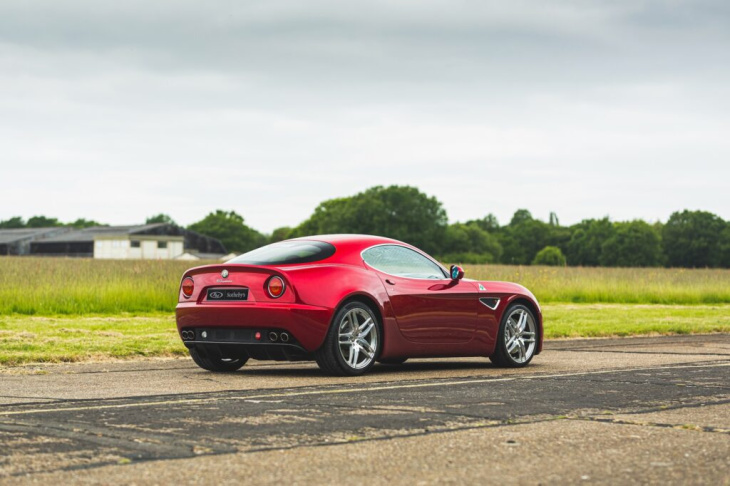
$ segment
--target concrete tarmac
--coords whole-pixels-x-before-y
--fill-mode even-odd
[[[550,341],[529,367],[516,370],[497,369],[484,359],[411,360],[401,366],[379,365],[363,378],[325,378],[313,363],[251,362],[236,373],[216,374],[200,370],[188,359],[30,366],[0,369],[0,484],[63,483],[120,484],[275,484],[387,484],[477,483],[492,484],[653,484],[730,484],[730,334],[686,336]]]

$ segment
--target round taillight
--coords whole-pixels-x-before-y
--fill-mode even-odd
[[[186,277],[183,281],[181,286],[183,294],[186,298],[188,298],[192,296],[194,289],[194,282],[192,278],[193,277]]]
[[[273,298],[278,298],[282,296],[285,290],[285,284],[282,278],[277,276],[273,276],[268,280],[267,285],[267,291],[269,295]]]

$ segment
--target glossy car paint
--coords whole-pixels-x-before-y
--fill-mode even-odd
[[[321,346],[337,309],[352,298],[368,303],[376,312],[383,326],[383,345],[380,358],[464,356],[489,356],[494,352],[497,333],[503,313],[510,304],[518,301],[532,308],[537,319],[539,333],[536,354],[542,350],[542,314],[534,296],[522,286],[505,282],[479,282],[464,278],[459,280],[413,279],[389,275],[366,265],[360,253],[374,245],[389,244],[401,245],[427,255],[411,245],[387,238],[358,235],[326,235],[301,238],[329,242],[336,247],[335,255],[316,263],[261,266],[228,263],[198,267],[186,271],[182,278],[192,277],[195,283],[193,294],[187,299],[180,289],[176,314],[178,330],[193,328],[275,329],[288,332],[304,352],[312,353]],[[206,297],[208,288],[239,287],[249,289],[249,299],[244,302],[209,302]],[[287,286],[284,293],[278,300],[269,296],[265,289],[266,281],[273,275],[281,277]],[[480,302],[479,297],[493,297],[499,299],[499,304],[494,311]],[[223,270],[230,272],[225,279],[221,275]]]
[[[385,287],[400,331],[405,339],[419,343],[466,343],[472,340],[478,325],[478,308],[479,302],[476,297],[478,286],[472,282],[460,280],[450,280],[414,279],[380,274]]]

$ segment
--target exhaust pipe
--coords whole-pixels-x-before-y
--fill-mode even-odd
[[[280,335],[280,337],[281,341],[285,343],[289,341],[289,337],[288,333],[284,332],[283,331]]]
[[[275,342],[278,340],[278,335],[277,333],[272,331],[273,332],[270,332],[268,336],[269,336],[270,341]]]

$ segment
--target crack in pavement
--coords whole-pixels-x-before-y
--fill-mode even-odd
[[[487,421],[483,420],[454,426],[436,426],[426,427],[420,430],[387,434],[374,437],[362,437],[356,436],[343,440],[334,440],[330,441],[326,439],[315,442],[296,444],[284,446],[254,447],[232,450],[218,450],[182,456],[172,456],[142,457],[134,458],[133,462],[161,462],[192,457],[215,455],[242,454],[249,454],[265,452],[293,450],[304,448],[329,447],[346,445],[355,443],[392,440],[471,430],[500,427],[535,424],[545,422],[568,419],[564,416],[551,416],[543,418],[526,420],[514,419]],[[103,462],[91,464],[68,467],[49,468],[42,471],[34,471],[33,474],[75,470],[88,470],[113,464],[115,462]],[[28,472],[20,472],[7,475],[9,477],[26,476]]]
[[[607,350],[583,349],[567,349],[560,352],[596,353],[607,354],[631,354],[654,355],[666,355],[671,356],[675,355],[682,356],[712,356],[725,357],[730,356],[730,353],[722,353],[684,352],[686,353],[680,352],[646,351],[629,351]]]
[[[586,421],[608,424],[688,430],[694,432],[730,434],[730,429],[707,426],[699,426],[688,424],[673,424],[635,421],[598,416],[550,415],[537,418],[532,417],[491,420],[487,417],[463,415],[461,417],[475,419],[458,425],[431,425],[419,430],[411,430],[400,433],[387,433],[383,435],[368,437],[354,435],[346,439],[329,440],[325,437],[319,441],[282,446],[216,449],[209,449],[201,453],[195,453],[192,449],[186,450],[184,455],[179,455],[179,447],[169,448],[170,455],[158,454],[154,457],[134,457],[132,462],[162,462],[189,457],[195,457],[206,455],[249,454],[322,447],[335,447],[364,442],[386,441],[465,431],[491,428],[520,426],[555,421]],[[114,464],[108,461],[78,466],[53,468],[33,472],[51,472],[75,470],[88,470]],[[126,442],[116,439],[106,441],[93,438],[89,441],[106,445],[116,442]],[[682,406],[676,406],[671,409],[705,406],[707,403],[695,403]],[[137,442],[126,444],[135,448],[147,448]],[[652,408],[647,410],[633,411],[629,413],[648,413],[657,410]],[[22,472],[8,476],[22,476],[28,473]],[[0,429],[6,428],[5,424],[0,424]],[[25,424],[31,428],[36,424]],[[730,403],[729,399],[720,403]],[[336,407],[354,408],[340,405]],[[432,412],[436,413],[449,413],[445,412]]]
[[[705,388],[711,389],[730,390],[730,386],[707,383],[676,382],[658,381],[648,380],[636,381],[623,379],[621,380],[612,380],[612,384],[643,385],[651,385],[669,387]],[[554,378],[560,381],[585,382],[605,384],[606,380],[590,379],[578,380],[571,377],[564,378]]]
[[[653,422],[645,422],[622,419],[614,419],[602,417],[586,416],[588,417],[568,417],[569,420],[589,421],[612,424],[648,427],[653,427],[677,429],[688,430],[697,432],[712,433],[717,433],[730,435],[730,428],[721,428],[710,426],[701,426],[690,424],[677,424]]]
[[[339,383],[314,380],[315,384],[255,390],[256,380],[266,381],[271,372],[250,376],[246,383],[248,389],[103,399],[61,400],[55,403],[33,403],[5,406],[0,411],[0,442],[8,453],[0,461],[0,479],[18,475],[33,480],[33,474],[75,470],[90,470],[116,464],[162,463],[153,469],[167,469],[166,460],[184,460],[180,464],[196,467],[207,462],[187,462],[194,457],[260,453],[422,437],[471,430],[523,426],[528,428],[494,434],[507,438],[544,427],[577,430],[569,422],[607,423],[606,427],[582,425],[580,430],[599,430],[599,437],[616,435],[614,426],[647,427],[645,434],[660,434],[651,430],[684,429],[706,439],[691,439],[713,444],[730,434],[724,419],[730,400],[724,385],[730,360],[719,359],[696,361],[657,364],[655,358],[642,361],[626,358],[623,367],[607,368],[601,362],[577,356],[569,359],[581,365],[558,372],[536,366],[530,374],[507,371],[480,375],[460,367],[436,378],[416,373],[410,379]],[[168,378],[171,385],[183,375],[192,382],[216,381],[205,374],[196,375],[174,368]],[[706,411],[682,412],[710,405],[720,406]],[[664,422],[689,420],[693,416],[696,423],[672,424]],[[660,432],[673,435],[683,441],[681,432]],[[558,422],[564,425],[537,426],[546,422]],[[101,471],[90,476],[103,479]],[[293,378],[282,383],[299,383]],[[401,448],[400,442],[388,447]],[[660,412],[676,410],[664,416]],[[472,437],[468,433],[454,437]]]
[[[56,412],[83,411],[148,407],[185,404],[206,403],[213,401],[230,401],[273,398],[283,398],[301,396],[311,396],[333,394],[342,394],[389,390],[402,390],[406,389],[451,386],[459,386],[484,383],[493,383],[513,381],[523,381],[550,378],[561,379],[582,376],[601,375],[642,371],[651,371],[685,369],[716,368],[730,366],[730,362],[721,361],[710,364],[687,364],[600,370],[547,374],[525,375],[512,375],[508,377],[490,377],[484,378],[448,380],[444,381],[426,380],[422,382],[411,382],[404,384],[400,382],[388,382],[393,384],[376,384],[356,385],[330,389],[314,389],[303,391],[265,393],[260,395],[249,396],[189,398],[147,401],[145,396],[142,400],[128,403],[108,404],[101,405],[57,408],[42,408],[26,410],[8,410],[0,411],[0,416],[8,416],[38,414]],[[130,400],[134,397],[126,397],[118,400]],[[98,401],[98,398],[84,401]]]

